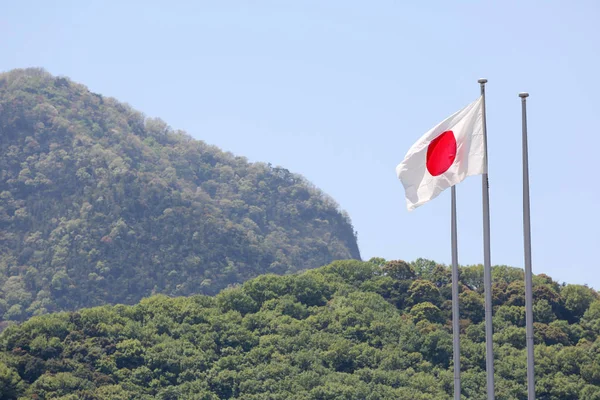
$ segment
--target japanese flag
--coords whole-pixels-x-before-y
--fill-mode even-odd
[[[478,99],[441,122],[422,136],[408,151],[404,159],[396,168],[396,172],[404,187],[408,211],[411,211],[436,197],[444,190],[462,181],[468,176],[486,173],[485,150],[482,119],[482,96]]]

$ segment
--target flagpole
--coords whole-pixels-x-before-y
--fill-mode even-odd
[[[460,400],[461,393],[460,372],[461,368],[460,361],[460,337],[459,314],[459,301],[458,278],[458,259],[457,236],[456,196],[456,189],[453,185],[451,188],[451,233],[452,255],[452,314],[453,336],[453,352],[454,374],[454,400]]]
[[[535,400],[534,352],[533,312],[532,279],[531,233],[530,224],[530,205],[529,188],[528,155],[527,126],[526,99],[530,94],[524,92],[519,94],[522,101],[522,146],[523,168],[523,216],[524,238],[525,274],[525,294],[526,316],[526,332],[527,354],[527,378],[528,400]]]
[[[482,176],[483,221],[484,247],[484,285],[485,307],[486,354],[487,392],[487,400],[495,400],[494,377],[493,329],[492,312],[491,272],[490,239],[490,224],[489,201],[488,161],[487,142],[486,110],[485,101],[485,85],[488,79],[478,79],[480,85],[482,100],[482,119],[484,143],[485,162],[485,172]]]

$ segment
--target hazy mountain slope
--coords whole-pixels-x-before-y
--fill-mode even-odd
[[[91,92],[86,87],[36,69],[10,71],[0,75],[0,318],[17,320],[44,312],[111,303],[132,303],[152,293],[183,295],[198,293],[214,294],[227,285],[267,272],[284,273],[324,265],[336,259],[360,258],[354,230],[348,216],[340,210],[335,202],[300,176],[270,165],[248,162],[172,129],[160,120],[147,118],[127,105]]]

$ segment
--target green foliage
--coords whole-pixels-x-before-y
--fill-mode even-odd
[[[411,266],[419,277],[431,280],[432,275],[434,270],[437,265],[435,261],[422,258],[418,258],[418,259],[412,262]]]
[[[0,399],[189,399],[206,400],[229,399],[269,400],[352,399],[386,399],[446,400],[452,396],[452,331],[447,304],[449,292],[443,278],[448,272],[447,267],[435,263],[428,273],[433,282],[416,273],[408,280],[403,262],[363,262],[348,260],[294,275],[262,275],[214,296],[170,297],[157,294],[131,306],[118,305],[89,308],[74,312],[43,315],[8,327],[0,337]],[[573,305],[587,293],[596,298],[595,291],[561,287],[548,278],[536,279],[534,292],[543,296],[535,299],[536,387],[539,399],[596,399],[600,397],[599,333],[600,301],[594,300],[584,312]],[[511,278],[519,274],[503,266],[495,276],[497,302],[494,308],[494,337],[496,352],[497,399],[526,399],[526,358],[525,349],[524,307],[508,301],[520,289]],[[477,290],[477,268],[466,267],[461,286],[461,357],[464,399],[485,399],[485,351],[482,294]],[[389,265],[402,266],[402,273],[389,275]],[[441,307],[431,303],[436,298]]]
[[[0,400],[4,400],[15,399],[23,392],[24,386],[19,375],[16,370],[7,366],[4,362],[0,362]]]
[[[336,259],[360,259],[355,233],[349,218],[333,200],[300,176],[270,164],[252,163],[172,129],[161,120],[149,118],[114,99],[101,96],[66,78],[55,78],[42,70],[28,69],[0,74],[0,275],[0,319],[20,321],[35,315],[112,303],[134,304],[143,297],[159,293],[171,295],[216,294],[222,289],[264,273],[284,274],[324,265]],[[313,296],[308,287],[305,296]],[[308,300],[318,304],[321,298]]]
[[[549,323],[556,319],[556,317],[549,302],[545,299],[540,299],[534,303],[533,307],[534,321],[539,322],[545,323]]]
[[[459,307],[461,318],[469,320],[473,323],[478,323],[484,320],[485,313],[484,302],[481,296],[477,293],[471,290],[467,290],[459,294]]]
[[[420,321],[425,320],[432,322],[441,322],[442,318],[440,309],[432,303],[428,302],[423,302],[415,305],[410,309],[410,313],[416,321]]]
[[[395,260],[386,263],[383,267],[383,271],[389,276],[394,279],[399,280],[410,280],[415,279],[416,275],[415,270],[411,265],[403,261],[399,260]]]
[[[582,324],[587,328],[594,332],[595,335],[600,335],[600,301],[594,301],[583,315]]]
[[[425,302],[429,302],[435,304],[439,304],[441,300],[440,292],[438,288],[431,282],[426,280],[419,280],[414,281],[409,288],[409,297],[412,304],[415,304]]]
[[[566,309],[571,315],[573,320],[579,320],[584,314],[592,302],[598,298],[597,294],[591,289],[585,286],[579,285],[568,285],[561,290],[561,295]]]

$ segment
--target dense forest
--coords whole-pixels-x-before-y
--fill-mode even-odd
[[[125,104],[89,91],[86,87],[63,77],[54,77],[39,68],[0,73],[0,319],[20,321],[34,315],[112,303],[134,304],[143,297],[161,293],[169,295],[214,294],[231,284],[239,283],[263,273],[283,274],[324,265],[338,259],[360,259],[355,232],[349,218],[332,199],[298,175],[270,164],[252,163],[172,129],[160,119],[149,118]]]
[[[98,307],[34,317],[21,324],[11,324],[0,336],[0,398],[81,400],[170,399],[212,400],[223,399],[270,400],[448,400],[452,393],[451,289],[449,268],[421,258],[412,263],[374,259],[368,261],[337,261],[328,266],[291,275],[262,275],[239,286],[227,288],[214,297],[200,295],[174,298],[158,295],[143,299],[139,304]],[[559,284],[543,274],[534,278],[537,399],[543,400],[600,399],[600,302],[597,292],[585,286]],[[493,271],[495,365],[498,400],[526,399],[525,377],[526,371],[523,271],[498,265]],[[463,398],[485,400],[485,372],[484,313],[481,266],[461,267],[460,286]]]

